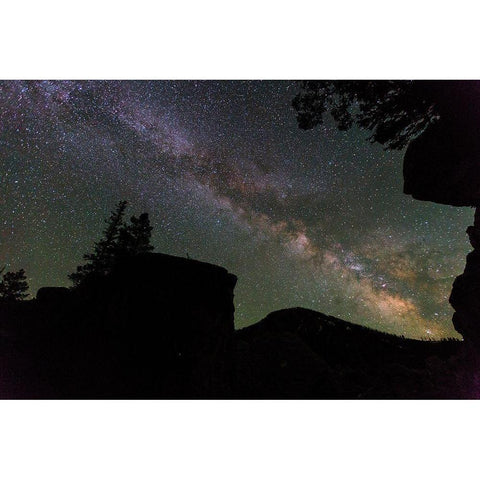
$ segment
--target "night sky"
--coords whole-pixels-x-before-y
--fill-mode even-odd
[[[252,324],[278,308],[301,306],[389,332],[425,339],[457,336],[450,321],[453,311],[447,302],[453,279],[463,271],[466,253],[471,249],[464,229],[473,222],[473,210],[417,201],[402,193],[402,152],[390,152],[367,141],[368,132],[353,129],[342,133],[328,120],[324,126],[307,132],[298,129],[291,102],[300,87],[295,82],[271,81],[33,82],[0,82],[0,264],[11,270],[26,269],[33,296],[41,285],[70,286],[68,276],[100,237],[109,213],[122,198],[129,202],[128,215],[148,211],[154,228],[152,241],[157,251],[219,264],[238,276],[235,298],[237,328]]]

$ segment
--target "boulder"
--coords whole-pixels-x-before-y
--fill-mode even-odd
[[[434,92],[433,99],[438,117],[419,137],[411,141],[404,156],[404,193],[412,195],[416,199],[457,206],[480,206],[480,82],[469,81],[459,82],[440,82],[438,87]]]
[[[70,293],[71,293],[69,289],[65,287],[41,287],[37,292],[36,298],[38,302],[45,303],[62,303],[67,301],[70,297]]]

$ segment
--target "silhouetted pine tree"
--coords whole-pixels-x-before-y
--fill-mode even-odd
[[[7,302],[23,300],[28,296],[27,291],[29,287],[26,278],[24,268],[16,272],[8,272],[4,274],[1,282],[0,283],[0,301]],[[0,270],[0,274],[2,274],[6,267]]]
[[[123,219],[127,203],[126,201],[120,201],[112,212],[110,218],[106,220],[107,228],[105,229],[103,238],[95,244],[93,253],[84,254],[83,258],[89,262],[82,266],[78,266],[76,272],[69,275],[70,281],[71,279],[76,287],[89,279],[96,277],[103,277],[109,274],[117,261],[121,258],[151,251],[155,248],[150,243],[152,227],[150,225],[149,218],[147,213],[142,213],[139,218],[132,216],[129,224],[124,223]]]
[[[112,212],[109,219],[106,220],[107,226],[104,232],[104,236],[100,241],[95,243],[93,253],[86,253],[83,257],[88,263],[82,266],[78,266],[76,272],[69,275],[69,279],[77,286],[89,278],[96,277],[100,277],[104,276],[110,272],[115,260],[118,239],[120,230],[122,226],[124,213],[127,205],[127,201],[120,201]]]

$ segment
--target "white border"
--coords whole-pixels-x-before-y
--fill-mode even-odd
[[[0,78],[107,79],[170,79],[423,78],[480,78],[478,55],[478,21],[473,2],[369,1],[284,1],[270,2],[246,0],[238,4],[212,0],[163,2],[138,0],[134,2],[87,0],[81,2],[16,0],[2,3]],[[4,479],[153,479],[164,478],[253,479],[364,478],[368,479],[445,478],[467,478],[476,472],[478,417],[478,402],[164,402],[28,402],[0,402],[0,468]]]
[[[407,0],[400,2],[341,0],[334,2],[308,0],[286,1],[246,0],[236,3],[219,0],[178,0],[167,2],[139,0],[135,2],[91,0],[67,3],[63,0],[10,0],[2,2],[2,12],[0,78],[104,79],[294,79],[319,78],[342,79],[357,78],[400,79],[421,78],[479,78],[478,51],[478,19],[475,2],[461,0],[456,2]]]

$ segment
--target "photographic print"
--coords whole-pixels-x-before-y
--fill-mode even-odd
[[[479,81],[427,80],[194,81],[156,80],[9,81],[0,82],[0,175],[3,192],[0,205],[0,398],[11,399],[432,399],[477,398],[479,394],[480,299],[480,190]]]

